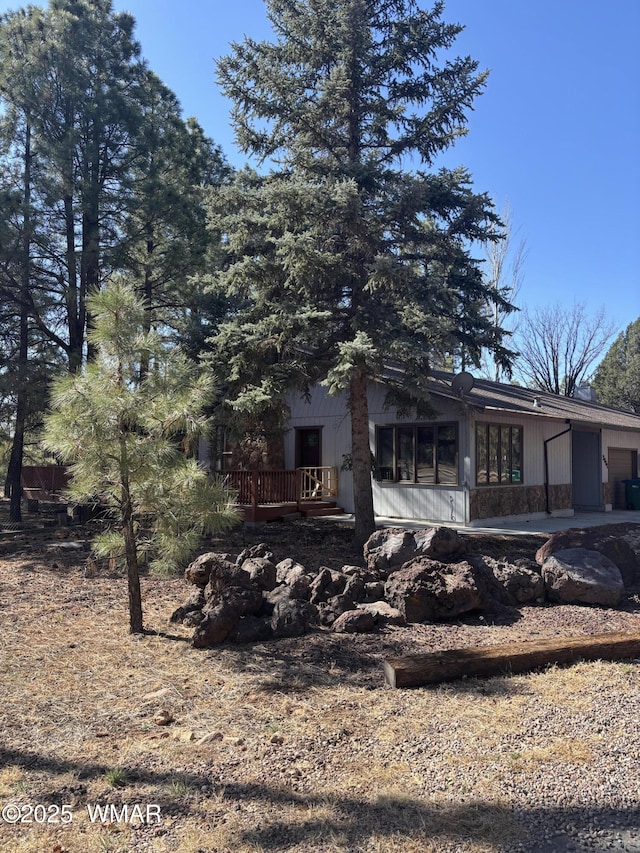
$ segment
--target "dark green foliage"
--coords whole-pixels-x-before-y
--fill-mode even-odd
[[[599,403],[640,415],[640,318],[632,323],[618,336],[598,367],[593,382]]]
[[[202,200],[204,187],[220,184],[230,171],[219,149],[204,134],[195,120],[183,121],[177,99],[147,68],[133,34],[134,20],[129,13],[116,13],[110,0],[51,0],[46,8],[32,6],[0,16],[0,201],[6,201],[0,212],[0,325],[7,316],[13,325],[2,348],[9,366],[0,370],[0,393],[5,379],[13,384],[6,398],[16,460],[22,457],[22,442],[27,439],[33,413],[21,389],[28,388],[41,411],[46,397],[46,378],[63,359],[71,372],[80,370],[93,345],[86,335],[92,324],[87,302],[114,271],[125,272],[147,304],[146,329],[160,322],[182,340],[194,329],[193,317],[210,302],[202,297],[193,275],[215,263]],[[19,471],[12,461],[10,491],[19,513]]]
[[[241,301],[237,315],[220,330],[215,342],[230,367],[225,378],[235,411],[254,417],[277,410],[287,389],[304,389],[321,378],[333,393],[346,392],[351,412],[357,539],[373,527],[366,385],[391,360],[404,370],[392,391],[405,408],[426,402],[425,382],[431,363],[462,347],[475,362],[485,346],[505,365],[509,357],[483,308],[489,295],[478,265],[469,252],[471,242],[495,238],[498,221],[488,196],[474,193],[465,169],[428,171],[437,155],[464,133],[465,115],[486,81],[471,58],[449,58],[439,64],[438,55],[451,48],[461,27],[442,22],[443,3],[426,12],[411,0],[270,0],[268,7],[276,38],[272,43],[245,40],[217,65],[223,91],[234,101],[233,120],[240,145],[273,167],[266,176],[247,171],[212,206],[212,221],[227,238],[227,263],[217,285]]]
[[[131,631],[142,631],[142,616],[138,576],[138,555],[148,551],[153,566],[174,568],[190,557],[204,534],[226,529],[238,520],[236,508],[220,481],[210,478],[205,470],[184,452],[204,431],[208,422],[203,411],[211,395],[211,381],[173,345],[168,347],[159,335],[145,331],[145,307],[130,287],[116,281],[88,300],[95,324],[89,335],[97,356],[82,371],[58,378],[53,385],[51,413],[46,418],[45,446],[68,465],[73,478],[68,493],[78,502],[99,501],[116,514],[116,528],[96,538],[94,545],[99,553],[125,555],[129,579]],[[141,379],[141,359],[150,367]]]

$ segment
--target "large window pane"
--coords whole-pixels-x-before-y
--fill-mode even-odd
[[[500,426],[500,482],[507,484],[511,482],[511,466],[510,462],[511,450],[511,427],[507,426]]]
[[[394,480],[394,428],[379,428],[377,432],[377,455],[376,459],[377,465],[377,477],[381,480]]]
[[[456,427],[453,425],[444,426],[440,424],[437,429],[437,459],[438,483],[443,484],[457,484],[457,450]]]
[[[397,481],[404,481],[415,482],[414,431],[414,427],[397,428]]]
[[[522,427],[512,427],[511,457],[511,479],[512,483],[522,483]]]
[[[454,485],[458,483],[458,443],[457,428],[455,424],[420,424],[422,425],[378,427],[376,433],[376,475],[378,480],[389,480],[401,483],[415,483],[427,485]]]
[[[488,479],[490,484],[497,484],[499,481],[499,449],[500,427],[496,425],[489,425],[488,461]]]
[[[488,481],[488,458],[487,454],[488,426],[485,424],[478,424],[476,430],[476,480],[477,484],[486,484]]]
[[[434,426],[418,426],[416,432],[417,483],[435,483]]]
[[[476,484],[479,486],[488,484],[499,485],[519,484],[523,482],[522,468],[523,462],[522,442],[523,438],[523,427],[517,426],[490,424],[476,424]]]

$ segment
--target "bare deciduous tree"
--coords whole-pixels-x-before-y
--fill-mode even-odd
[[[485,280],[496,295],[495,299],[490,300],[488,307],[492,314],[494,327],[508,332],[513,335],[517,330],[519,319],[517,312],[505,309],[502,299],[513,306],[521,287],[524,275],[523,267],[527,252],[525,239],[520,241],[514,246],[513,217],[511,208],[507,200],[500,215],[503,224],[502,239],[498,241],[488,241],[483,244],[485,269]],[[497,382],[500,381],[502,370],[497,359],[485,356],[482,367],[485,373]]]
[[[569,397],[573,396],[577,387],[589,378],[590,370],[606,348],[616,330],[615,324],[606,318],[604,307],[600,307],[593,316],[589,316],[585,302],[575,302],[570,308],[559,304],[523,311],[518,335],[519,355],[517,363],[517,371],[528,386]]]

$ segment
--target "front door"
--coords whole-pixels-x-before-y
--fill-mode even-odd
[[[321,444],[321,427],[314,427],[312,428],[301,428],[297,429],[296,446],[296,467],[312,468],[316,468],[320,467],[322,463]]]
[[[573,506],[574,510],[591,511],[600,511],[604,509],[602,499],[602,474],[600,442],[600,433],[572,429],[572,471],[573,493]]]

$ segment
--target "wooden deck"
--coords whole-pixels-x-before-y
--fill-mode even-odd
[[[66,504],[66,500],[61,493],[68,485],[70,478],[68,471],[64,466],[54,465],[32,466],[22,465],[21,478],[22,493],[29,503],[31,508],[37,510],[39,501]]]
[[[337,495],[338,487],[337,467],[322,467],[320,468],[300,468],[292,470],[236,470],[226,472],[225,477],[228,487],[237,493],[238,504],[245,521],[251,522],[276,520],[297,514],[303,517],[313,517],[322,515],[339,514],[343,512],[334,499]]]

